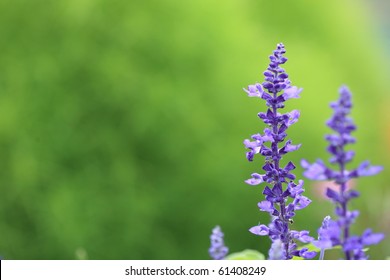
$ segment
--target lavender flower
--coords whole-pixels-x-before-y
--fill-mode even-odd
[[[298,184],[294,184],[295,175],[290,172],[296,168],[292,162],[288,162],[283,168],[281,164],[282,156],[298,149],[301,145],[293,145],[290,139],[285,142],[287,128],[299,120],[299,111],[295,110],[282,114],[277,111],[285,107],[284,102],[292,98],[298,98],[302,89],[292,86],[287,74],[284,69],[279,66],[286,62],[284,45],[280,43],[270,57],[270,65],[264,73],[265,81],[261,84],[250,85],[245,90],[250,97],[256,97],[265,100],[268,111],[257,114],[267,126],[262,134],[258,133],[251,136],[251,140],[245,139],[244,144],[249,151],[245,154],[248,160],[253,161],[254,156],[259,154],[265,157],[265,163],[262,168],[266,174],[253,173],[250,179],[244,181],[250,185],[267,184],[264,189],[265,200],[258,203],[259,210],[270,213],[272,220],[269,225],[260,224],[251,228],[250,232],[257,235],[268,235],[273,242],[270,252],[270,259],[290,259],[294,256],[299,256],[305,258],[312,258],[317,254],[313,252],[308,252],[307,248],[298,250],[295,240],[307,243],[315,239],[310,237],[307,231],[296,231],[290,230],[290,223],[295,215],[295,211],[302,209],[310,204],[311,200],[301,194],[304,192],[302,179]]]
[[[212,231],[212,233],[210,237],[211,245],[209,249],[209,254],[213,260],[222,260],[226,256],[228,252],[228,248],[225,246],[224,241],[224,235],[219,226],[216,226]]]
[[[329,160],[331,164],[337,165],[338,170],[327,167],[323,161],[319,160],[310,165],[306,160],[301,161],[302,166],[305,170],[304,175],[308,178],[314,180],[334,180],[339,186],[339,192],[328,188],[325,195],[336,205],[335,213],[339,219],[331,221],[330,217],[326,217],[321,227],[318,231],[320,238],[312,243],[323,250],[339,245],[342,246],[346,259],[368,259],[363,250],[364,246],[375,244],[379,242],[383,239],[384,235],[380,233],[374,234],[369,228],[364,232],[362,236],[350,236],[350,228],[359,214],[358,210],[352,211],[348,210],[347,205],[350,200],[359,196],[358,192],[354,190],[347,190],[347,183],[349,179],[365,176],[375,175],[381,171],[383,167],[377,166],[371,166],[368,161],[363,162],[355,169],[348,171],[345,165],[352,160],[354,156],[354,152],[345,150],[345,145],[354,143],[356,139],[350,135],[357,128],[349,116],[352,106],[350,90],[345,86],[340,87],[340,96],[339,100],[330,104],[330,106],[334,111],[334,115],[327,121],[327,125],[336,133],[325,136],[325,138],[329,143],[327,150],[332,156]]]

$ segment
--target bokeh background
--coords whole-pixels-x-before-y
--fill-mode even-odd
[[[302,143],[302,148],[285,159],[298,163],[302,157],[314,162],[317,157],[327,158],[324,134],[329,132],[324,122],[332,115],[327,104],[338,97],[338,88],[345,83],[352,89],[354,103],[353,118],[358,126],[355,162],[350,167],[365,159],[385,167],[384,172],[371,178],[361,178],[354,184],[363,196],[352,203],[362,213],[353,229],[355,234],[367,227],[388,234],[380,245],[370,247],[371,259],[383,259],[390,256],[390,104],[388,80],[390,72],[389,1],[338,0],[330,1],[203,0],[193,1],[166,0],[162,1],[74,0],[60,1],[34,0],[0,0],[0,256],[10,259],[208,259],[209,234],[217,223],[225,232],[225,241],[232,253],[248,248],[268,252],[269,239],[249,234],[248,228],[269,217],[258,211],[257,202],[261,200],[261,187],[251,187],[242,182],[261,168],[261,158],[252,163],[246,161],[243,140],[264,128],[256,114],[266,107],[260,100],[247,98],[242,88],[261,80],[268,63],[268,56],[279,41],[285,44],[289,60],[285,67],[294,85],[304,88],[301,98],[287,102],[287,109],[300,109],[301,120],[289,130],[289,137],[296,143]],[[320,187],[306,179],[307,195],[314,201],[311,206],[299,212],[294,224],[295,229],[309,229],[314,235],[324,216],[334,213],[332,205],[321,197]],[[302,168],[297,168],[296,175],[302,179]]]

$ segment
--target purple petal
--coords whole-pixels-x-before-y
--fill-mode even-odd
[[[331,220],[330,216],[326,216],[323,221],[321,226],[318,231],[319,240],[317,241],[322,241],[320,242],[324,243],[322,246],[325,246],[326,242],[326,241],[330,241],[333,240],[337,242],[340,236],[341,231],[340,227],[336,221]],[[320,248],[327,249],[324,247],[322,247],[316,246]]]
[[[272,189],[272,192],[277,196],[281,196],[283,192],[282,186],[279,182],[278,184],[274,185]]]
[[[329,249],[333,247],[332,242],[332,241],[328,239],[326,240],[318,240],[312,241],[312,244],[318,248],[323,249]]]
[[[246,154],[246,159],[247,157],[248,161],[253,161],[254,156],[254,152],[252,151],[248,151]]]
[[[315,180],[323,180],[328,179],[326,175],[325,177],[325,171],[326,173],[327,169],[322,161],[318,160],[314,163],[310,165],[311,164],[305,164],[307,163],[306,161],[302,161],[301,164],[303,164],[306,171],[304,172],[304,176],[310,179]]]
[[[355,190],[351,190],[349,191],[345,194],[345,198],[348,200],[350,200],[350,199],[359,197],[359,192]]]
[[[334,221],[330,221],[328,226],[327,233],[330,239],[331,238],[337,240],[338,240],[340,236],[341,230],[340,226]]]
[[[313,237],[309,236],[309,231],[304,230],[297,233],[299,234],[293,237],[298,240],[304,243],[308,243],[313,241],[314,239]]]
[[[288,128],[288,126],[286,124],[282,123],[282,124],[278,130],[278,134],[281,134],[285,132]]]
[[[282,197],[285,198],[291,195],[290,191],[287,189],[282,193]]]
[[[292,182],[291,181],[288,185],[288,189],[292,197],[295,198],[295,196],[300,194],[304,191],[303,188],[304,181],[303,180],[299,180],[298,186]]]
[[[278,218],[274,219],[272,224],[274,225],[274,229],[281,234],[281,233],[286,234],[288,231],[288,225],[284,222]]]
[[[259,133],[252,135],[251,138],[260,142],[264,141],[263,140],[263,138],[261,134]]]
[[[284,72],[284,73],[279,74],[278,77],[279,78],[284,79],[288,78],[288,74]]]
[[[260,146],[261,144],[257,141],[250,141],[249,139],[245,139],[243,142],[243,144],[244,144],[246,148],[251,149],[257,149],[257,147],[259,151],[260,150]]]
[[[268,171],[269,172],[273,170],[273,168],[271,164],[270,163],[266,163],[262,168],[264,171]]]
[[[263,87],[269,90],[273,89],[273,83],[267,82],[263,82],[262,85]]]
[[[295,230],[290,230],[291,237],[295,239],[297,239],[299,236],[300,232]]]
[[[335,191],[329,188],[327,188],[326,192],[326,196],[332,200],[336,202],[340,202],[340,197],[338,193],[338,192]]]
[[[313,241],[314,239],[313,237],[309,236],[309,232],[305,233],[300,232],[302,233],[301,234],[298,240],[304,243],[308,243]]]
[[[330,216],[326,216],[323,220],[321,228],[325,228],[324,229],[328,228],[329,222],[331,221],[331,217]]]
[[[287,172],[295,169],[296,168],[294,164],[290,161],[291,162],[287,162],[289,163],[285,166],[284,170]]]
[[[352,211],[347,211],[346,215],[348,219],[354,220],[355,219],[359,216],[359,212],[358,210],[354,210]]]
[[[263,191],[263,194],[267,196],[275,196],[275,195],[271,189],[267,186],[266,186]]]
[[[340,223],[345,225],[346,226],[353,224],[356,219],[359,215],[359,211],[357,210],[353,210],[355,211],[347,211],[346,214],[344,214],[340,215],[339,223],[340,221]]]
[[[250,232],[256,235],[264,236],[269,234],[269,228],[267,226],[263,225],[257,225],[259,226],[255,226],[249,229]]]
[[[358,176],[369,176],[374,175],[382,171],[383,169],[383,167],[381,166],[370,166],[369,162],[367,161],[365,161],[358,167],[356,171]]]
[[[270,109],[268,109],[266,113],[266,117],[269,119],[273,119],[274,118],[274,114],[272,110]]]
[[[363,249],[363,245],[359,237],[357,236],[351,236],[344,242],[343,246],[343,250],[346,251],[355,250],[359,250]]]
[[[347,162],[351,161],[355,154],[355,152],[353,151],[347,151],[344,156],[344,158],[345,156],[344,161]]]
[[[307,160],[303,159],[302,159],[300,163],[301,163],[302,168],[306,169],[310,167],[311,165]]]
[[[362,236],[362,241],[363,245],[367,245],[365,246],[376,244],[380,242],[384,237],[384,234],[382,233],[372,233],[372,230],[370,229],[366,229],[368,230],[365,230]]]
[[[344,213],[344,211],[340,206],[336,206],[335,211],[336,215],[340,217],[343,217]]]
[[[247,90],[244,87],[244,91],[247,92],[248,96],[251,97],[261,97],[261,96],[264,91],[262,85],[257,83],[256,85],[249,85]]]
[[[279,91],[278,92],[286,88],[287,88],[288,84],[287,84],[284,82],[278,82],[273,85],[275,85],[274,89],[275,87],[275,90]],[[284,100],[284,96],[282,94],[282,96]]]
[[[271,95],[265,92],[262,92],[261,97],[263,100],[269,101],[273,99]]]
[[[257,173],[253,173],[251,174],[252,178],[244,181],[246,182],[246,183],[250,185],[257,185],[263,182],[264,182],[263,177],[264,176]]]
[[[300,114],[301,113],[297,110],[294,110],[289,113],[288,112],[289,119],[287,123],[285,124],[288,126],[290,126],[298,121]]]
[[[274,139],[272,135],[272,131],[268,128],[267,128],[265,129],[264,130],[264,136],[262,136],[263,142],[268,142],[266,141],[273,142],[274,140]]]
[[[317,253],[314,251],[309,251],[307,250],[309,249],[305,248],[301,250],[299,254],[302,258],[309,259],[311,259],[315,257]]]
[[[342,145],[342,137],[336,134],[328,134],[330,135],[326,135],[325,138],[331,145],[336,146]]]
[[[299,96],[300,92],[304,89],[300,88],[299,89],[295,86],[292,86],[285,89],[283,95],[284,99],[287,100],[293,98],[297,98],[301,97]]]
[[[261,211],[265,211],[271,213],[273,213],[275,209],[273,206],[273,204],[269,201],[265,201],[267,200],[263,201],[262,201],[258,203],[258,206]]]
[[[311,202],[311,200],[304,196],[297,196],[294,201],[295,207],[296,210],[300,210],[308,206]]]
[[[272,154],[272,150],[269,148],[263,145],[262,145],[260,149],[260,154],[264,156],[271,156]]]
[[[292,145],[290,144],[291,142],[290,140],[289,144],[287,140],[285,147],[284,148],[285,153],[286,152],[291,152],[297,150],[301,147],[301,144],[296,145]]]

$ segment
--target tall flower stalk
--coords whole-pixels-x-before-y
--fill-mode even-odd
[[[221,226],[217,226],[212,230],[212,234],[210,236],[210,243],[209,254],[212,259],[217,260],[221,260],[225,258],[225,257],[228,253],[229,249],[225,246],[224,239],[224,235],[220,227]]]
[[[307,258],[313,258],[317,253],[309,252],[307,248],[297,249],[296,240],[306,243],[311,242],[314,238],[310,237],[308,231],[297,231],[289,229],[296,210],[302,209],[309,205],[311,201],[303,195],[303,181],[299,180],[298,184],[294,183],[295,175],[290,172],[297,167],[290,161],[282,168],[282,157],[288,153],[298,149],[301,145],[293,145],[291,140],[285,141],[287,135],[286,131],[293,124],[297,122],[300,114],[298,110],[280,114],[279,110],[285,107],[284,102],[292,98],[298,98],[302,89],[292,86],[287,74],[281,66],[288,60],[284,55],[286,51],[284,46],[281,42],[270,56],[270,64],[264,73],[265,81],[261,84],[250,85],[245,90],[249,97],[256,97],[264,100],[268,108],[266,112],[261,112],[257,115],[267,125],[262,134],[258,133],[251,136],[252,140],[245,139],[244,144],[249,151],[245,154],[248,160],[252,162],[255,155],[259,154],[265,158],[265,163],[262,167],[266,174],[252,173],[252,178],[245,181],[248,185],[258,185],[262,183],[266,184],[263,193],[266,199],[258,203],[259,210],[267,212],[271,215],[271,221],[269,225],[261,224],[251,228],[250,232],[257,235],[269,236],[273,243],[270,252],[270,259],[290,259],[296,256]]]
[[[340,97],[336,102],[332,102],[330,106],[334,111],[333,116],[327,121],[327,125],[335,132],[325,137],[329,144],[327,150],[331,155],[329,162],[337,167],[334,169],[330,168],[325,165],[323,161],[319,160],[310,165],[306,160],[301,161],[302,166],[305,170],[304,175],[308,178],[314,180],[333,180],[339,187],[338,191],[327,188],[326,195],[335,205],[335,213],[338,219],[332,220],[328,215],[324,220],[323,224],[319,230],[319,239],[312,243],[322,250],[322,258],[324,250],[340,245],[343,249],[345,256],[347,260],[368,258],[363,250],[365,246],[375,244],[379,242],[383,239],[384,235],[380,233],[372,233],[371,229],[366,229],[361,236],[357,236],[351,235],[351,226],[360,213],[356,210],[352,211],[348,209],[348,204],[350,200],[359,196],[359,193],[355,190],[347,190],[347,183],[349,180],[363,176],[375,175],[381,171],[383,167],[377,166],[371,166],[368,161],[361,163],[357,168],[350,171],[346,170],[346,166],[353,158],[355,153],[351,150],[346,150],[346,145],[355,143],[355,138],[350,135],[356,128],[352,119],[348,116],[352,107],[351,94],[347,86],[340,87]]]

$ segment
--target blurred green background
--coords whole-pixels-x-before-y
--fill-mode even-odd
[[[246,161],[243,140],[264,128],[256,113],[265,109],[263,102],[246,96],[242,88],[261,80],[268,63],[268,56],[279,41],[285,44],[289,60],[285,67],[294,85],[304,88],[301,98],[287,102],[287,110],[300,109],[301,120],[289,130],[289,137],[296,143],[302,143],[302,149],[285,157],[297,163],[303,158],[313,161],[318,157],[328,158],[323,134],[330,132],[324,124],[330,116],[329,102],[337,98],[339,85],[347,84],[353,92],[354,105],[353,118],[358,126],[355,162],[351,168],[366,158],[386,169],[375,177],[359,179],[355,186],[363,195],[351,205],[362,213],[352,231],[359,234],[366,226],[390,235],[390,148],[389,52],[373,2],[348,0],[338,1],[269,1],[263,0],[199,1],[126,1],[106,0],[30,1],[0,0],[0,255],[7,259],[208,259],[209,235],[215,225],[221,225],[231,252],[252,248],[266,253],[269,247],[268,239],[249,234],[248,228],[269,217],[258,211],[257,204],[262,198],[262,187],[250,187],[243,182],[253,172],[260,172],[261,158],[252,163]],[[309,229],[314,235],[324,216],[333,213],[333,206],[322,198],[312,181],[306,180],[307,195],[314,201],[311,206],[299,212],[294,224],[294,229]],[[390,255],[390,237],[369,250],[372,259],[383,259]],[[295,172],[302,179],[302,168]]]

